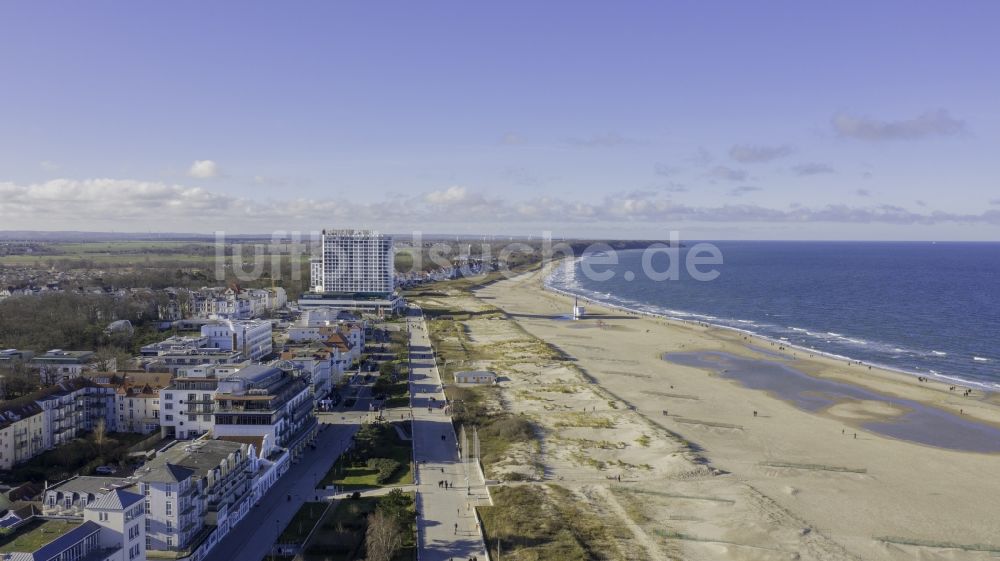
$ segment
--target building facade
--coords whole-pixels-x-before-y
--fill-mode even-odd
[[[179,442],[159,453],[157,457],[137,472],[139,488],[145,500],[145,514],[148,521],[146,533],[146,549],[179,552],[192,549],[221,521],[226,521],[231,510],[240,510],[243,503],[250,503],[253,498],[253,481],[257,465],[252,445],[219,440],[200,439],[189,443]]]
[[[0,406],[0,469],[8,469],[37,455],[46,450],[46,438],[44,434],[46,426],[42,409],[35,401],[29,398],[2,402]]]
[[[201,335],[208,338],[208,347],[228,351],[242,352],[244,358],[256,362],[271,354],[273,350],[272,331],[272,325],[270,321],[258,320],[240,321],[227,320],[206,324],[201,327]]]
[[[114,414],[115,390],[109,386],[98,385],[86,378],[79,377],[64,381],[43,391],[43,395],[36,400],[43,411],[43,417],[46,428],[42,434],[48,438],[44,442],[46,449],[66,444],[82,433],[94,430],[100,422],[104,423],[105,430],[112,433],[116,428],[116,418]]]
[[[262,453],[266,456],[271,454],[275,448],[286,448],[296,453],[315,433],[317,425],[313,410],[314,406],[313,389],[307,377],[296,371],[283,370],[273,366],[250,365],[220,380],[215,396],[215,406],[213,435],[218,438],[233,437],[258,437],[263,439]]]
[[[149,434],[160,429],[160,401],[159,388],[155,388],[149,385],[138,386],[127,384],[122,384],[116,390],[116,406],[114,415],[116,416],[116,431]]]
[[[106,432],[118,431],[114,414],[115,392],[113,387],[97,384],[86,378],[78,377],[66,380],[23,397],[0,404],[0,468],[7,469],[54,447],[65,444],[85,432],[92,431],[103,420]]]
[[[318,292],[349,295],[358,294],[386,296],[394,291],[394,250],[392,237],[368,230],[323,230],[322,235],[322,282],[312,279],[311,283],[315,288],[323,287]],[[311,265],[311,271],[314,275],[318,268]]]
[[[218,387],[219,377],[231,374],[249,363],[224,366],[201,366],[184,369],[173,380],[170,386],[160,390],[161,413],[160,417],[161,435],[165,438],[175,438],[183,440],[196,438],[211,431],[214,426],[214,395]]]
[[[115,489],[86,504],[78,515],[65,519],[44,521],[41,525],[23,524],[23,535],[18,528],[13,528],[13,542],[23,536],[22,543],[43,543],[32,551],[17,551],[0,554],[5,561],[145,561],[145,518],[141,496],[125,490]]]

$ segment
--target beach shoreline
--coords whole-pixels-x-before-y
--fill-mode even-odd
[[[569,307],[576,298],[606,312],[616,311],[679,327],[699,329],[729,343],[741,343],[752,351],[781,356],[785,360],[797,361],[796,368],[809,375],[850,384],[881,394],[886,398],[911,399],[945,412],[966,416],[993,427],[1000,428],[1000,393],[981,384],[956,377],[918,373],[883,365],[868,363],[848,357],[797,345],[765,336],[750,330],[704,321],[689,320],[658,313],[634,309],[627,306],[603,301],[554,286],[550,282],[557,269],[565,264],[557,263],[542,278],[540,286],[545,292],[565,298]],[[913,390],[931,390],[970,402],[969,407],[947,406],[939,399],[921,400],[902,388]],[[985,415],[983,409],[975,407],[977,401],[999,407]],[[847,376],[842,370],[846,366],[853,375]],[[964,397],[965,388],[973,393]],[[589,319],[596,319],[592,312]],[[567,311],[567,318],[571,318],[571,313]],[[819,362],[819,366],[809,364]]]
[[[991,427],[1000,426],[1000,409],[993,394],[964,398],[939,381],[920,382],[908,374],[846,365],[846,361],[795,351],[778,352],[772,343],[731,330],[655,316],[627,313],[592,301],[583,320],[572,320],[573,297],[547,290],[543,284],[549,269],[530,272],[476,289],[474,296],[503,312],[522,329],[564,354],[565,360],[583,375],[581,382],[603,393],[611,401],[596,414],[623,428],[606,430],[606,434],[570,433],[561,437],[615,440],[614,431],[639,426],[625,418],[636,414],[690,448],[694,467],[703,456],[710,472],[686,471],[672,455],[647,457],[654,470],[633,472],[631,485],[683,494],[694,484],[708,496],[735,499],[739,510],[718,511],[717,503],[683,505],[684,516],[664,522],[672,532],[759,547],[769,544],[763,535],[796,526],[814,529],[851,553],[845,555],[809,554],[802,559],[986,559],[1000,548],[1000,532],[990,521],[993,508],[981,498],[1000,495],[1000,482],[984,476],[994,468],[998,454],[935,446],[866,429],[868,423],[892,423],[907,412],[893,400],[907,400]],[[810,377],[841,382],[892,398],[887,401],[864,399],[840,401],[818,411],[807,411],[772,393],[750,387],[719,372],[664,360],[663,353],[716,352],[792,366]],[[560,411],[579,411],[579,393],[546,392],[542,386],[530,401],[514,405],[516,412],[533,408],[545,417]],[[740,549],[703,551],[702,540],[681,544],[682,557],[696,559],[741,559]],[[772,527],[767,501],[772,501],[792,517]],[[651,511],[650,520],[661,520],[682,506],[670,501]],[[530,379],[516,381],[510,397],[528,399]],[[549,467],[561,441],[555,440],[541,459]],[[476,320],[473,337],[490,327],[490,320]],[[643,444],[626,444],[622,450],[642,456]],[[515,380],[523,376],[515,365],[503,374]],[[556,463],[558,473],[574,474],[575,469]],[[767,499],[758,505],[757,492]],[[652,522],[647,531],[658,531]]]
[[[623,304],[605,301],[586,293],[579,293],[555,286],[554,279],[561,269],[576,265],[584,256],[570,258],[553,263],[548,274],[543,277],[542,286],[547,290],[571,298],[578,298],[585,302],[609,309],[689,325],[709,326],[718,329],[728,331],[762,340],[776,346],[783,346],[795,351],[822,356],[834,361],[842,361],[883,371],[901,374],[917,379],[923,378],[932,379],[946,385],[967,388],[982,392],[989,398],[992,394],[1000,395],[1000,383],[980,382],[956,375],[942,374],[935,371],[921,372],[879,362],[859,360],[850,356],[796,344],[781,338],[776,338],[745,328],[719,323],[709,316],[692,312],[682,312],[693,317],[702,317],[707,319],[685,319],[666,312],[654,312],[636,308]]]

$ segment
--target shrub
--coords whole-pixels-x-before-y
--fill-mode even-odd
[[[401,466],[400,462],[387,458],[370,458],[366,463],[368,468],[377,470],[376,481],[379,484],[383,484],[389,480]]]

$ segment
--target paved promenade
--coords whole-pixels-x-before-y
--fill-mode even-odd
[[[365,413],[345,412],[318,415],[322,429],[317,438],[317,450],[307,449],[302,458],[289,469],[240,523],[204,557],[206,561],[259,561],[269,554],[276,539],[304,502],[313,500],[318,492],[315,488],[320,478],[324,476],[335,460],[345,450]]]
[[[421,515],[418,519],[419,561],[464,561],[474,556],[481,561],[488,559],[473,507],[486,501],[487,492],[477,471],[472,474],[471,490],[462,466],[450,417],[441,406],[445,401],[439,374],[435,365],[425,323],[419,311],[411,310],[408,320],[411,336],[411,393],[414,416],[413,431],[417,481],[417,508]],[[448,490],[438,484],[444,481],[449,483]]]

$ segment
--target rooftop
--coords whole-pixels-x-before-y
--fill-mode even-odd
[[[135,493],[116,489],[94,502],[89,504],[87,508],[106,510],[106,509],[115,510],[123,510],[140,501],[143,500],[143,496]]]
[[[45,354],[35,356],[34,361],[44,360],[46,361],[53,360],[60,360],[64,361],[69,360],[87,360],[96,354],[92,351],[70,351],[59,349],[48,350]]]
[[[205,475],[215,468],[232,453],[242,450],[245,445],[240,443],[221,440],[214,440],[203,439],[194,441],[179,441],[161,452],[147,465],[139,469],[136,474],[142,482],[172,482],[181,481],[193,475],[200,477]]]
[[[280,372],[280,370],[272,366],[256,364],[251,364],[225,377],[228,378],[239,378],[252,383],[256,383],[264,381]]]
[[[53,542],[86,524],[91,526],[95,529],[99,528],[98,524],[91,522],[84,523],[74,520],[44,520],[38,519],[29,523],[14,534],[12,538],[0,546],[0,553],[23,552],[34,552],[49,544],[57,547],[61,545]],[[67,545],[75,540],[67,539]]]
[[[81,476],[76,476],[51,486],[48,490],[57,490],[66,493],[91,493],[97,495],[105,494],[113,489],[131,487],[133,483],[125,479],[113,477]]]

